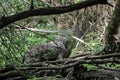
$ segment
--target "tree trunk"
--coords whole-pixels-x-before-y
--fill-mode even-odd
[[[107,53],[120,52],[120,34],[119,30],[120,22],[120,0],[117,0],[117,3],[115,9],[113,13],[112,18],[108,25],[106,29],[105,38],[105,52]]]

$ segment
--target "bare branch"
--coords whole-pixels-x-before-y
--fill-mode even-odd
[[[14,21],[18,21],[29,17],[36,16],[40,16],[41,14],[41,16],[45,15],[43,16],[47,15],[51,15],[60,14],[73,11],[77,10],[91,6],[99,4],[108,4],[107,0],[86,0],[88,1],[84,1],[76,4],[60,7],[56,7],[44,8],[33,9],[26,11],[24,11],[20,13],[8,16],[3,18],[0,22],[0,29],[1,29],[10,24],[16,22]]]

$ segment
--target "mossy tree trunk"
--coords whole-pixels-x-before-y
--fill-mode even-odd
[[[110,22],[109,23],[106,29],[105,40],[105,52],[110,53],[116,52],[120,52],[120,34],[119,30],[120,24],[120,0],[117,0],[117,3],[114,11]]]

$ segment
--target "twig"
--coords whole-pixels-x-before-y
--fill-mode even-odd
[[[46,67],[20,67],[20,70],[32,70],[36,69],[41,70],[58,70],[67,69],[73,67],[77,65],[84,64],[101,64],[114,62],[114,60],[112,59],[104,59],[100,60],[80,60],[69,64],[63,65],[56,67],[48,67],[50,66]],[[120,61],[118,62],[116,63],[120,63]]]
[[[49,33],[58,33],[59,31],[50,30],[46,30],[34,28],[26,28],[24,29],[20,29],[23,30],[27,30],[25,29],[32,31],[38,32]]]
[[[97,65],[97,66],[106,70],[116,71],[120,71],[120,69],[115,69],[108,67],[100,65]]]
[[[83,43],[92,49],[95,50],[94,48],[87,43],[81,39],[75,36],[72,36],[73,38]]]

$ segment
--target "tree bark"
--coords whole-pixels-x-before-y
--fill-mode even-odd
[[[108,25],[106,29],[105,38],[105,52],[110,53],[116,52],[120,52],[120,34],[119,30],[120,24],[120,0],[117,0],[117,2],[114,12],[112,16],[112,18]]]

